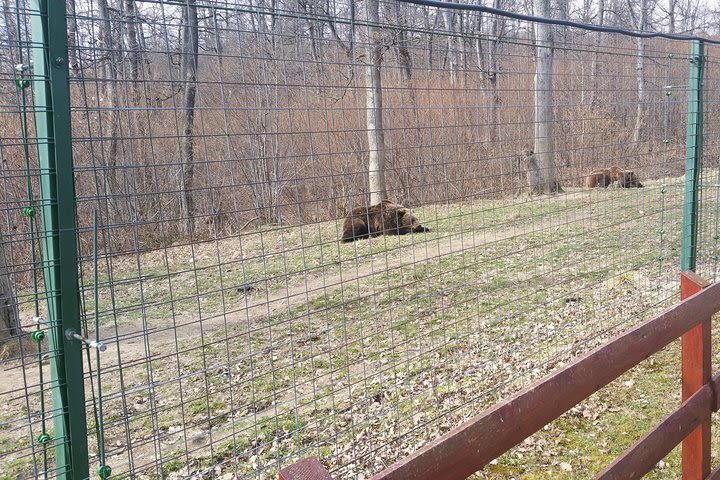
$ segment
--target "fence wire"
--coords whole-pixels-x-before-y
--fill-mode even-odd
[[[274,478],[279,468],[305,456],[318,456],[337,478],[368,476],[578,354],[678,301],[690,43],[658,39],[641,40],[557,26],[552,70],[555,194],[531,195],[527,174],[540,159],[536,131],[536,48],[533,23],[493,16],[382,1],[377,19],[367,15],[368,2],[253,2],[209,0],[68,0],[68,38],[81,305],[88,338],[99,338],[109,347],[98,358],[87,356],[85,370],[91,468],[110,464],[113,478]],[[16,84],[33,73],[14,69],[31,58],[30,9],[21,1],[7,5],[1,38],[0,109],[0,277],[22,329],[30,332],[45,308],[37,216],[23,216],[23,208],[40,204],[32,89]],[[18,348],[3,360],[0,427],[2,473],[12,478],[57,477],[53,453],[36,440],[54,411],[44,341],[36,345],[15,329]],[[368,163],[383,153],[387,199],[410,209],[427,231],[342,242],[345,216],[371,202]],[[705,123],[697,273],[717,278],[720,132],[716,121]],[[643,188],[590,188],[586,183],[592,170],[612,167],[633,171]],[[713,46],[706,46],[705,119],[717,119],[719,74]],[[382,124],[371,121],[381,99]],[[98,215],[97,246],[94,250],[93,216]]]

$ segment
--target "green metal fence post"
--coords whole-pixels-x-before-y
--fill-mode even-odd
[[[57,478],[71,480],[89,478],[88,449],[82,357],[82,344],[66,337],[67,330],[80,331],[80,319],[75,208],[75,196],[70,123],[70,94],[68,80],[68,64],[66,2],[61,0],[32,0],[31,4],[36,120],[40,177],[43,260],[43,270],[48,302],[47,316],[51,361],[54,437]]]
[[[701,167],[703,139],[703,123],[702,84],[704,69],[704,47],[702,42],[695,40],[692,45],[691,61],[688,100],[688,115],[686,137],[686,163],[683,220],[681,251],[681,271],[695,270],[696,266],[697,236],[698,228],[699,178]]]

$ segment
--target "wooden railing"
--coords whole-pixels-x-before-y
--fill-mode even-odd
[[[682,441],[682,471],[684,480],[712,478],[720,480],[720,468],[710,472],[710,421],[712,412],[718,411],[718,389],[720,385],[720,374],[711,378],[711,351],[710,322],[712,315],[720,310],[720,283],[710,285],[691,271],[681,275],[681,302],[663,313],[634,327],[514,395],[488,409],[374,476],[373,480],[416,479],[464,479],[480,469],[585,399],[676,339],[682,336],[682,404],[650,432],[638,440],[595,478],[605,479],[640,479]],[[308,458],[282,469],[279,476],[281,480],[329,480],[333,479],[316,458]]]

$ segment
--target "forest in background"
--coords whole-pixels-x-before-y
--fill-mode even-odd
[[[371,201],[368,168],[375,152],[383,151],[384,195],[408,206],[461,202],[527,193],[527,166],[522,152],[537,146],[535,82],[537,50],[553,51],[550,76],[555,94],[550,100],[554,166],[560,186],[579,186],[589,169],[613,165],[635,169],[643,179],[683,174],[689,42],[645,40],[560,27],[548,28],[555,49],[542,49],[531,24],[498,16],[422,7],[399,2],[272,1],[248,2],[176,2],[125,0],[68,1],[73,143],[81,250],[88,253],[91,212],[98,209],[107,235],[104,247],[109,253],[153,249],[172,243],[230,236],[264,225],[296,225],[341,218],[354,206]],[[4,66],[0,85],[5,105],[0,114],[2,189],[3,243],[17,245],[15,265],[28,265],[21,243],[28,232],[20,208],[27,203],[27,181],[16,79],[19,48],[29,57],[29,11],[25,1],[4,0],[0,47]],[[492,7],[525,13],[542,11],[555,17],[642,30],[710,34],[718,30],[718,13],[693,0],[624,2],[620,0],[520,2],[493,0]],[[714,62],[706,67],[706,92],[712,92],[718,78]],[[36,154],[30,141],[30,175],[37,201]],[[382,105],[379,127],[370,105],[379,94]],[[706,158],[716,158],[713,142],[706,142]],[[717,110],[711,97],[706,105],[706,116]],[[670,141],[665,156],[665,128]]]

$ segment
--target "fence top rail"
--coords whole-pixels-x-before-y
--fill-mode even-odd
[[[374,480],[384,480],[408,478],[424,479],[439,478],[466,478],[550,422],[642,361],[663,348],[703,320],[720,311],[720,283],[716,283],[655,317],[636,326],[519,392],[505,401],[495,405],[373,477]],[[514,421],[522,417],[522,422]]]
[[[605,33],[616,33],[638,38],[664,38],[673,40],[692,41],[700,41],[712,44],[716,44],[720,45],[720,41],[693,35],[674,34],[658,32],[639,31],[617,27],[601,26],[568,20],[555,19],[512,12],[487,6],[462,3],[454,3],[438,0],[399,0],[404,3],[447,9],[468,11],[472,11],[497,15],[518,20],[564,26]]]

